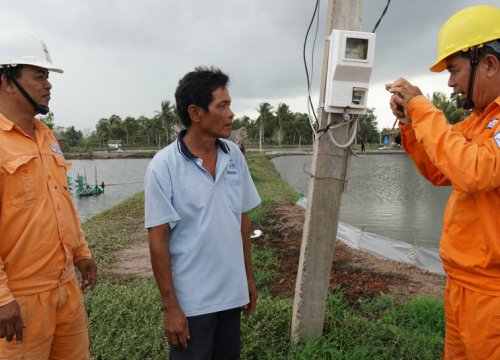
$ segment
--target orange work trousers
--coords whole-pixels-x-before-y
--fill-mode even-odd
[[[54,360],[87,360],[91,358],[89,346],[88,323],[87,317],[83,302],[83,296],[76,277],[68,282],[64,283],[53,289],[36,294],[16,297],[24,324],[23,339],[22,343],[17,343],[15,338],[9,343],[4,339],[0,339],[0,360],[6,359],[41,360],[49,359]]]
[[[452,280],[448,279],[445,290],[444,299],[446,329],[445,342],[443,352],[443,359],[450,360],[487,360],[491,360],[500,359],[500,297],[491,296],[472,291],[463,287]]]

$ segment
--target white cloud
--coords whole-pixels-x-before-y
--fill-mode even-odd
[[[164,99],[172,100],[178,79],[198,65],[216,65],[231,76],[231,92],[235,114],[254,116],[259,102],[267,101],[275,106],[280,102],[288,103],[293,111],[306,112],[306,83],[302,57],[304,36],[313,11],[315,1],[241,0],[179,0],[24,0],[3,2],[1,27],[24,27],[38,34],[47,43],[54,61],[65,69],[65,74],[52,74],[53,87],[51,109],[55,114],[56,124],[63,126],[73,125],[78,129],[93,128],[99,119],[114,114],[121,116],[152,116]],[[431,93],[446,86],[446,82],[423,78],[435,57],[437,33],[441,25],[448,17],[461,8],[476,4],[473,0],[422,0],[415,2],[394,0],[377,30],[376,56],[368,103],[375,108],[381,124],[391,123],[384,112],[388,99],[382,85],[400,76],[406,76],[429,88],[424,91]],[[316,74],[312,92],[319,93],[319,76],[321,71],[327,0],[322,0],[314,67]],[[386,4],[387,0],[365,0],[362,30],[371,31]],[[498,5],[498,0],[487,0],[482,2]]]

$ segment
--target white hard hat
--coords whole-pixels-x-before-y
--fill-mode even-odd
[[[62,73],[62,69],[53,65],[49,52],[45,43],[34,34],[31,32],[23,29],[13,28],[0,30],[0,67],[20,65],[30,65],[40,67],[52,71]]]

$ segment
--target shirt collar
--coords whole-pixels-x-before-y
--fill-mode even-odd
[[[193,159],[197,158],[188,148],[183,139],[187,132],[187,131],[188,130],[184,129],[179,132],[177,140],[177,144],[178,150],[186,159],[186,160]],[[217,138],[216,143],[221,150],[227,155],[230,150],[227,144],[221,140],[222,139]]]
[[[15,123],[10,120],[4,115],[0,113],[0,129],[4,131],[10,131],[14,129]],[[36,130],[42,132],[50,131],[50,129],[41,121],[37,119],[35,119],[34,124]]]
[[[0,129],[4,131],[9,131],[13,129],[14,125],[14,123],[6,118],[3,114],[0,114]]]

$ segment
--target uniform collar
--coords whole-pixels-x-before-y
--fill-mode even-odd
[[[188,148],[183,139],[187,132],[187,131],[188,130],[184,129],[179,132],[177,140],[178,151],[187,159],[185,160],[192,159],[198,158],[188,149]],[[226,143],[221,140],[217,137],[216,142],[216,143],[221,150],[226,154],[228,154],[230,150]]]
[[[14,123],[6,118],[3,114],[0,113],[0,129],[4,131],[9,131],[13,129],[14,125]]]
[[[4,115],[0,113],[0,129],[4,131],[10,131],[15,127],[15,123],[10,120]],[[34,124],[36,130],[42,132],[46,132],[51,130],[41,121],[37,119],[35,119]]]

